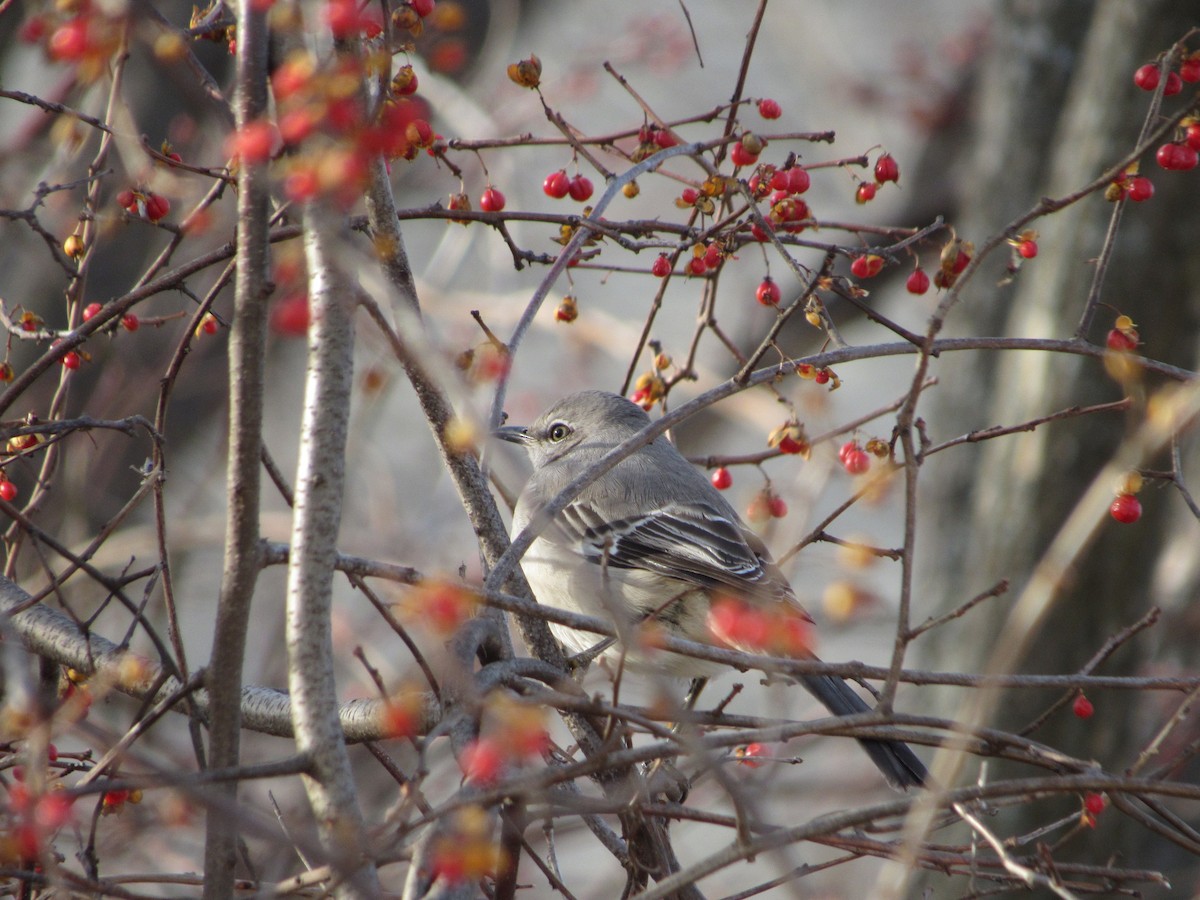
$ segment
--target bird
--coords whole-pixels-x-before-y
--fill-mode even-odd
[[[674,636],[714,644],[710,612],[727,597],[756,609],[784,611],[811,623],[766,545],[703,474],[661,434],[584,487],[539,533],[520,562],[537,601],[559,609],[617,620],[618,630],[651,619]],[[505,425],[493,431],[497,438],[523,447],[532,463],[532,473],[518,499],[513,516],[514,535],[539,518],[542,508],[588,466],[652,423],[641,406],[618,394],[594,390],[571,394],[555,403],[529,426]],[[582,657],[619,655],[626,668],[692,679],[694,691],[722,669],[720,663],[597,640],[594,635],[551,622],[551,630],[569,653]],[[927,784],[928,772],[914,752],[903,742],[866,738],[858,741],[891,786],[902,790]],[[846,717],[872,709],[840,676],[805,673],[796,679],[834,715]],[[799,656],[817,659],[806,647]]]

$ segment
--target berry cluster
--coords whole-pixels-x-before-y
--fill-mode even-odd
[[[1160,66],[1153,63],[1144,64],[1134,72],[1133,79],[1135,85],[1145,91],[1154,91],[1160,87],[1165,98],[1182,92],[1184,83],[1200,83],[1200,51],[1189,55],[1182,60],[1178,71],[1168,69],[1164,83]],[[1183,131],[1172,141],[1160,146],[1156,153],[1156,161],[1162,169],[1170,171],[1186,171],[1195,168],[1200,160],[1200,120],[1190,116],[1181,120],[1180,127]]]

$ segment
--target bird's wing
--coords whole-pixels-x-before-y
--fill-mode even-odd
[[[650,513],[608,521],[586,502],[571,503],[556,520],[562,535],[576,546],[589,562],[620,568],[651,571],[696,586],[727,591],[736,597],[781,600],[793,600],[792,591],[760,540],[726,512],[703,501],[695,503],[672,503]]]

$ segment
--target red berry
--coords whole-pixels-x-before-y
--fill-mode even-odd
[[[781,169],[775,171],[771,176],[769,186],[772,191],[778,191],[786,193],[789,179],[788,172]]]
[[[1182,80],[1178,73],[1173,71],[1168,73],[1166,82],[1164,88],[1164,96],[1171,96],[1181,92],[1183,84]]]
[[[327,0],[325,7],[325,19],[334,37],[340,39],[345,39],[353,37],[361,30],[362,22],[357,5],[357,0]]]
[[[43,832],[53,832],[71,820],[73,798],[66,796],[61,792],[56,792],[43,795],[37,802],[33,812],[34,823]]]
[[[83,312],[83,320],[85,321],[89,320],[99,313],[102,309],[102,305],[100,303],[94,302],[86,306]]]
[[[274,126],[268,121],[259,119],[248,123],[228,137],[224,148],[229,156],[236,158],[249,165],[266,162],[270,157],[276,134]]]
[[[1108,333],[1106,340],[1106,345],[1109,349],[1120,352],[1132,351],[1137,348],[1138,343],[1137,338],[1117,328],[1113,328]]]
[[[1186,131],[1186,144],[1194,150],[1200,151],[1200,123],[1194,123],[1189,125]]]
[[[734,165],[738,167],[750,166],[756,164],[758,160],[758,154],[752,154],[740,141],[733,144],[730,153],[730,158]]]
[[[81,364],[81,357],[76,351],[72,350],[64,354],[61,359],[61,363],[67,370],[77,370]]]
[[[543,190],[545,194],[553,198],[558,199],[566,197],[569,192],[570,179],[564,170],[559,170],[548,175],[543,182]]]
[[[121,325],[128,331],[132,332],[137,331],[140,326],[140,322],[138,316],[133,313],[128,313],[123,316],[121,320]]]
[[[1085,695],[1081,693],[1076,698],[1073,705],[1073,712],[1076,717],[1082,719],[1089,719],[1094,713],[1094,705]]]
[[[751,224],[750,231],[752,237],[757,241],[763,243],[769,242],[770,238],[766,231],[765,231],[756,224]]]
[[[844,463],[848,455],[853,452],[860,450],[861,448],[857,441],[851,440],[846,442],[839,448],[838,455],[839,459]]]
[[[805,451],[807,446],[789,435],[785,435],[779,441],[778,448],[781,453],[791,455],[799,454]]]
[[[0,481],[0,498],[7,502],[12,502],[17,497],[18,491],[17,487],[9,480]]]
[[[66,22],[55,30],[50,37],[47,47],[47,51],[51,59],[59,61],[78,61],[89,51],[91,43],[88,33],[88,22],[86,17],[80,16]]]
[[[811,179],[808,172],[804,169],[797,166],[787,170],[787,191],[792,194],[801,194],[807,191],[811,183]]]
[[[1196,166],[1198,160],[1197,151],[1186,143],[1168,143],[1161,146],[1156,153],[1156,159],[1161,168],[1168,170],[1181,171],[1190,170]]]
[[[498,212],[504,209],[506,199],[502,192],[489,186],[480,197],[480,209],[485,212]]]
[[[877,185],[872,182],[862,182],[857,186],[855,198],[857,204],[864,204],[872,200],[876,196],[877,190]]]
[[[770,757],[770,751],[768,747],[761,743],[755,742],[746,745],[742,748],[739,748],[739,761],[741,765],[751,768],[759,768],[763,763],[762,759],[765,757]]]
[[[929,276],[921,269],[917,268],[909,275],[906,284],[906,289],[911,293],[917,295],[923,295],[929,289],[930,283]]]
[[[898,164],[891,155],[885,153],[878,158],[874,168],[875,181],[881,184],[887,182],[897,182],[900,174]]]
[[[1093,816],[1099,815],[1107,807],[1107,801],[1103,795],[1099,793],[1089,793],[1085,795],[1084,804],[1087,812]]]
[[[705,264],[708,269],[715,269],[719,267],[722,261],[722,257],[720,248],[716,243],[707,245],[704,256],[704,260]]]
[[[577,174],[570,180],[569,187],[569,193],[572,199],[581,202],[585,201],[591,197],[594,189],[591,180],[581,174]]]
[[[760,115],[766,119],[776,119],[780,117],[782,113],[780,104],[776,100],[764,98],[758,102],[758,110]]]
[[[666,149],[675,146],[678,142],[673,134],[668,129],[655,129],[653,136],[654,142],[659,148]]]
[[[1153,64],[1145,64],[1137,69],[1134,74],[1133,79],[1136,86],[1146,91],[1153,91],[1159,85],[1160,75],[1158,66]]]
[[[34,15],[25,21],[21,26],[18,32],[18,37],[22,42],[31,44],[40,42],[47,30],[47,24],[46,19],[39,15]]]
[[[831,371],[827,368],[821,368],[815,373],[814,378],[815,383],[823,385],[829,382],[831,378]]]
[[[765,306],[775,306],[781,301],[781,290],[778,285],[769,276],[764,278],[757,288],[756,297],[759,303]]]
[[[859,278],[867,278],[874,277],[882,270],[884,262],[883,258],[874,254],[866,254],[855,258],[851,264],[851,270],[852,274]]]
[[[204,333],[210,335],[214,335],[218,330],[219,324],[215,316],[209,313],[202,320],[200,326]]]
[[[299,337],[307,334],[310,323],[310,311],[307,293],[296,293],[283,298],[274,304],[270,310],[269,323],[271,329],[282,336],[289,337]]]
[[[1036,257],[1038,253],[1038,246],[1036,242],[1032,240],[1026,239],[1019,243],[1017,249],[1020,256],[1026,259],[1030,259]]]
[[[412,65],[406,65],[399,68],[391,83],[392,88],[395,93],[401,96],[410,96],[416,93],[419,88],[419,77],[413,70]]]
[[[713,471],[711,478],[711,482],[714,487],[719,490],[726,490],[731,486],[733,481],[732,476],[728,469],[724,467],[720,467]]]
[[[153,222],[160,220],[168,214],[170,210],[170,202],[164,196],[153,194],[147,194],[145,202],[145,210],[146,218]]]
[[[1183,81],[1189,83],[1200,82],[1200,57],[1190,57],[1182,62],[1180,69],[1180,76]]]
[[[116,197],[116,201],[119,206],[132,212],[136,212],[136,201],[133,192],[129,190],[122,190]]]
[[[672,267],[669,259],[666,254],[660,254],[655,260],[651,267],[651,273],[658,278],[663,278],[670,274]]]
[[[1127,188],[1128,197],[1135,202],[1142,202],[1152,197],[1154,193],[1154,187],[1152,182],[1147,178],[1143,176],[1138,176],[1129,180]],[[1189,133],[1189,144],[1190,142],[1190,131]]]
[[[494,784],[498,780],[503,764],[503,755],[500,748],[494,740],[487,738],[480,738],[465,747],[459,758],[459,762],[467,780],[483,786]]]
[[[776,518],[782,518],[787,515],[788,509],[786,502],[777,495],[772,495],[768,501],[768,510],[771,517]]]
[[[409,0],[409,5],[419,17],[424,18],[431,14],[435,6],[435,0]]]
[[[689,273],[693,275],[702,275],[706,272],[707,268],[706,264],[703,258],[699,257],[694,257],[689,261],[687,269]]]
[[[1138,521],[1142,514],[1142,506],[1134,494],[1119,494],[1110,506],[1110,514],[1115,520],[1124,524],[1130,524]]]
[[[843,465],[847,472],[853,475],[859,475],[868,471],[870,467],[870,455],[865,451],[861,449],[855,449],[845,454],[843,458]]]

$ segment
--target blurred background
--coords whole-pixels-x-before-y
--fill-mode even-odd
[[[1197,25],[1194,5],[1165,2],[818,0],[769,4],[743,94],[777,99],[784,112],[770,132],[836,131],[834,145],[782,142],[807,164],[887,150],[900,162],[901,180],[860,207],[851,169],[819,169],[806,198],[821,220],[921,227],[942,215],[963,238],[981,242],[1039,199],[1077,190],[1134,147],[1148,101],[1130,75]],[[643,109],[602,66],[607,61],[665,121],[703,115],[728,101],[739,73],[753,5],[440,0],[412,59],[435,130],[446,138],[558,137],[536,95],[509,82],[504,66],[533,52],[542,60],[544,100],[584,136],[626,131],[644,123]],[[916,643],[912,666],[976,672],[1038,556],[1130,424],[1113,412],[932,456],[922,472],[915,623],[942,613],[1007,577],[1012,591]],[[1164,622],[1116,653],[1105,674],[1195,673],[1200,524],[1169,485],[1151,482],[1137,528],[1103,527],[1025,664],[1029,672],[1072,673],[1114,633],[1159,606]],[[438,573],[481,575],[475,540],[399,366],[366,320],[362,321],[341,549]],[[505,410],[524,423],[559,396],[584,387],[620,390],[628,371],[648,371],[653,353],[631,358],[659,284],[646,273],[656,253],[632,255],[607,245],[595,265],[575,268],[554,287],[514,361]],[[207,657],[221,564],[225,451],[225,332],[196,340],[172,394],[168,420],[170,545],[189,658],[197,666]],[[1091,340],[1100,342],[1118,311],[1137,321],[1149,356],[1192,371],[1198,363],[1197,180],[1145,160],[1157,196],[1126,210]],[[137,37],[121,88],[125,108],[103,195],[149,180],[182,212],[211,182],[148,167],[139,139],[156,149],[166,139],[188,164],[220,167],[228,124],[193,69],[155,56],[161,23],[186,24],[189,5],[133,3]],[[1036,224],[1042,253],[1004,284],[1006,256],[998,253],[965,293],[946,333],[1066,338],[1075,332],[1112,207],[1098,195]],[[403,224],[433,352],[449,360],[484,340],[472,310],[504,341],[545,273],[541,266],[519,268],[495,229],[416,219]],[[1075,405],[1119,399],[1121,391],[1094,360],[1034,353],[968,354],[937,359],[922,413],[934,444],[984,426],[1013,424]],[[216,280],[216,266],[189,280],[189,291],[159,295],[137,309],[149,327],[89,342],[90,359],[64,389],[45,377],[5,415],[44,414],[55,392],[68,389],[65,415],[152,415],[162,376],[197,300]],[[886,560],[865,567],[832,544],[814,544],[788,564],[788,575],[818,622],[822,657],[885,664],[891,656],[900,569]],[[398,206],[422,210],[461,190],[475,199],[489,183],[506,193],[507,209],[562,213],[581,205],[544,196],[541,181],[558,168],[604,180],[562,145],[450,152],[463,180],[425,156],[392,168]],[[38,523],[70,545],[85,545],[136,489],[148,445],[120,435],[97,433],[69,441]],[[98,140],[92,131],[10,98],[0,101],[0,208],[28,209],[38,187],[83,179]],[[868,761],[840,739],[789,744],[805,764],[758,769],[765,820],[785,823],[888,796]],[[805,463],[789,458],[735,471],[730,500],[744,510],[768,477],[791,511],[765,534],[780,554],[845,499],[852,486],[828,440]],[[1113,693],[1093,698],[1098,715],[1086,724],[1060,711],[1034,737],[1122,772],[1177,702],[1167,696]],[[814,437],[899,399],[911,380],[912,358],[896,357],[844,366],[836,394],[796,378],[782,388]],[[43,236],[10,215],[0,225],[0,295],[8,311],[26,309],[63,329],[65,272],[54,264]],[[39,5],[12,3],[0,15],[0,83],[103,117],[109,80],[82,87],[19,33]],[[130,290],[171,237],[107,202],[84,298],[103,302]],[[713,315],[743,353],[755,347],[776,313],[754,302],[754,288],[769,270],[789,300],[801,285],[775,256],[749,247],[724,265]],[[717,406],[674,436],[692,456],[757,452],[788,413],[765,388]],[[1118,848],[1132,866],[1165,870],[1183,897],[1198,886],[1194,855],[1113,814],[1062,854],[1101,863]],[[337,628],[346,698],[376,693],[350,652],[359,644],[391,684],[414,674],[363,598],[338,584]],[[295,469],[305,342],[278,329],[269,346],[268,447],[289,477]],[[246,680],[283,687],[282,567],[261,577]],[[183,827],[141,848],[129,840],[150,808],[110,823],[104,835],[130,867],[195,868],[197,834]],[[608,208],[607,217],[683,220],[672,201],[700,169],[679,158]],[[677,361],[687,358],[702,310],[699,281],[678,277],[669,286],[650,336]],[[901,545],[903,498],[897,490],[855,507],[834,526],[837,536],[887,548]],[[700,887],[715,897],[836,854],[808,845],[715,875]],[[870,302],[905,327],[921,333],[937,299],[907,294],[903,267],[872,282]],[[150,508],[133,515],[103,547],[97,562],[114,571],[156,557]],[[867,897],[879,864],[865,861],[804,878],[803,897]],[[230,189],[172,258],[172,266],[221,246],[229,237],[236,201]],[[698,380],[671,393],[674,406],[726,379],[738,366],[707,331],[695,351]],[[730,711],[804,717],[820,714],[806,694],[774,687],[745,691]],[[76,227],[84,187],[50,193],[36,213],[42,229],[60,241]],[[296,241],[275,244],[276,305],[304,288]],[[684,863],[730,840],[720,829],[682,823],[672,831]],[[962,693],[906,686],[899,709],[952,714]],[[1016,729],[1058,696],[1014,691],[996,725]],[[359,759],[371,818],[392,804],[391,783],[364,752]],[[517,220],[508,227],[517,247],[554,255],[554,225]],[[845,306],[829,309],[850,344],[891,340]],[[220,87],[230,85],[230,57],[223,43],[199,41],[195,56]],[[141,749],[158,764],[189,759],[189,747],[160,727]],[[797,316],[779,344],[792,357],[819,351],[822,335]],[[486,418],[495,386],[458,383],[450,389],[463,410]],[[519,491],[525,463],[505,448],[486,453],[504,487]],[[270,489],[263,510],[264,535],[287,541],[291,515]],[[295,866],[275,835],[251,845],[277,878]],[[291,827],[303,828],[304,799],[297,787],[271,785]],[[557,837],[560,862],[592,852],[591,836],[565,828]],[[71,583],[64,595],[85,611],[101,602],[92,585]],[[7,357],[18,373],[45,349],[16,340]],[[690,802],[721,809],[723,791],[710,781],[696,785]],[[680,137],[704,141],[720,134],[721,120],[679,126]],[[31,589],[44,577],[28,553],[9,567]],[[286,753],[277,739],[249,738],[249,760]],[[444,757],[429,789],[454,790],[459,773]],[[570,326],[554,321],[557,302],[569,291],[581,312]],[[592,897],[612,897],[619,870],[597,870]],[[1178,445],[1185,476],[1198,477],[1194,434]],[[1032,812],[1041,821],[1071,812],[1062,798]],[[920,264],[933,272],[942,238],[918,249]],[[28,492],[35,468],[10,466],[7,476]],[[113,611],[95,626],[117,636],[127,623]],[[888,440],[892,423],[884,416],[860,432]],[[934,876],[935,897],[969,893]],[[1183,746],[1198,738],[1192,721],[1171,736]],[[1002,826],[1016,834],[1035,826],[1012,813]],[[129,708],[113,699],[113,728],[124,728]],[[828,229],[814,239],[853,243],[853,235]],[[264,802],[265,787],[247,787],[248,803]],[[231,290],[213,308],[227,322]],[[365,267],[364,287],[384,294]],[[1196,825],[1194,808],[1174,810]]]

